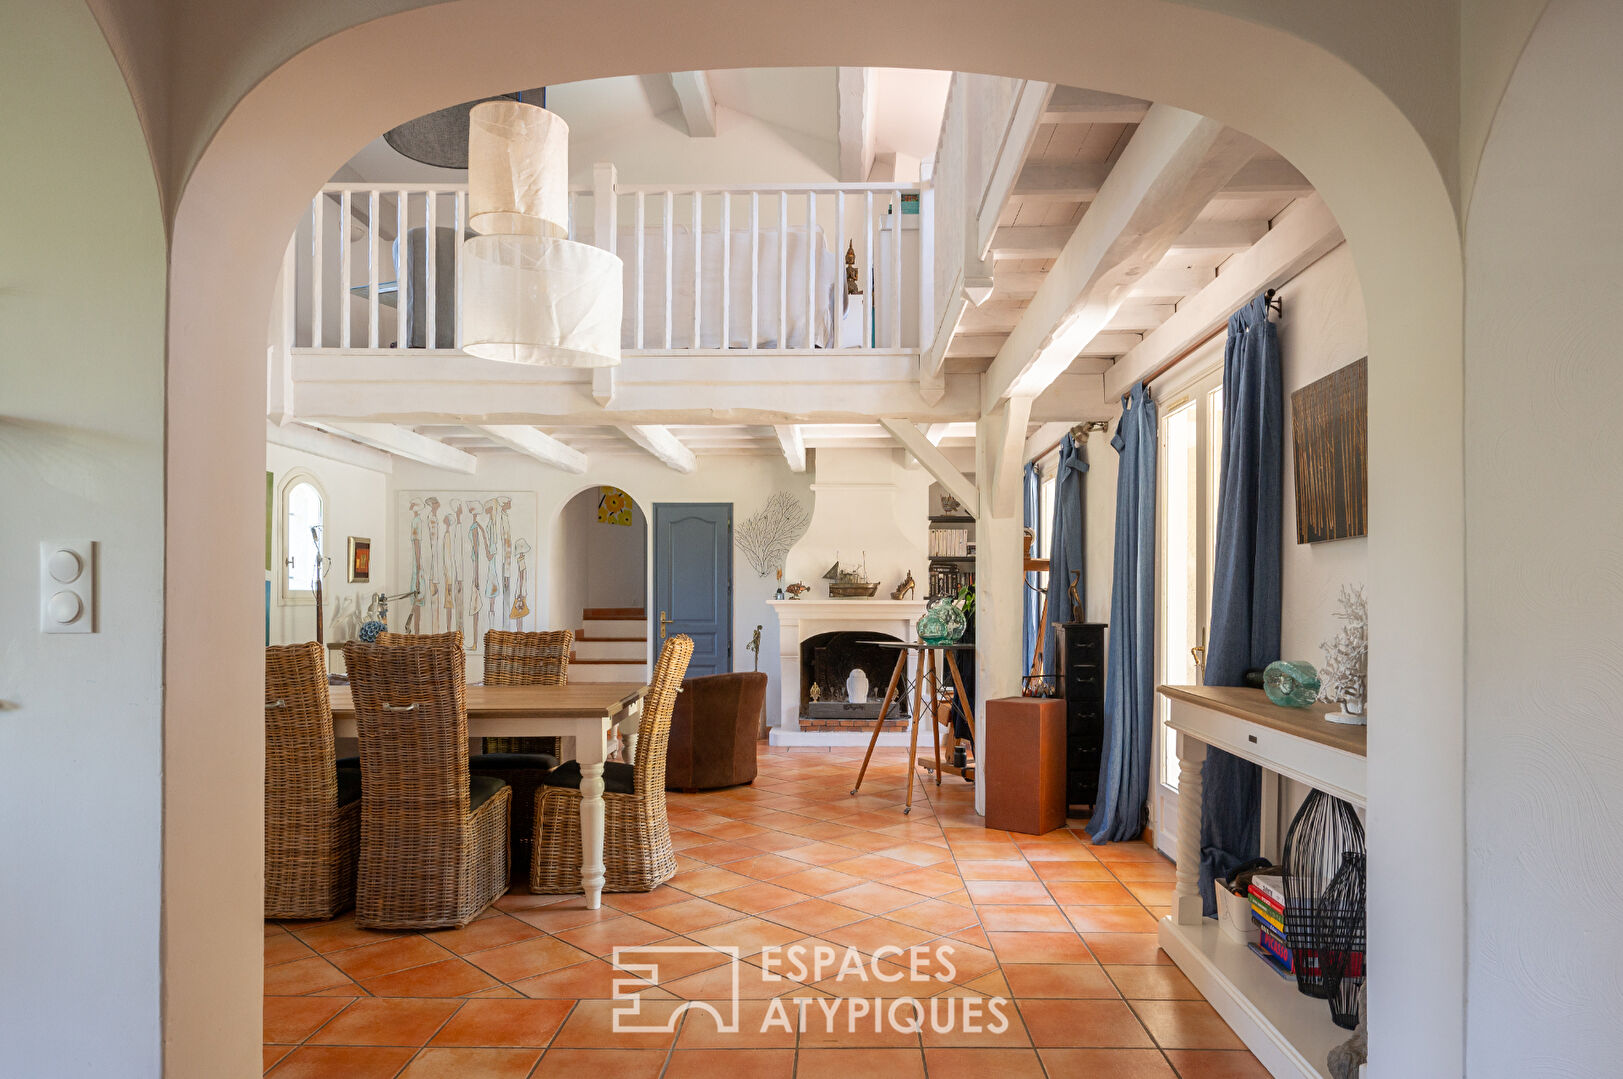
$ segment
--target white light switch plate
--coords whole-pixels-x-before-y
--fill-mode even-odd
[[[40,548],[40,630],[45,633],[95,633],[95,540],[42,541]]]

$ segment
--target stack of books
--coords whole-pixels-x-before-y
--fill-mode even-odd
[[[1259,940],[1252,948],[1281,973],[1288,976],[1293,974],[1292,957],[1287,941],[1285,923],[1285,901],[1282,877],[1259,875],[1252,877],[1249,892],[1253,920],[1259,926]]]

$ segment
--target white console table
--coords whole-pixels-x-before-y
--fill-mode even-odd
[[[1273,705],[1261,690],[1233,687],[1160,686],[1158,692],[1169,701],[1169,725],[1176,731],[1179,763],[1177,869],[1172,915],[1159,922],[1159,944],[1275,1078],[1327,1079],[1326,1053],[1352,1033],[1333,1024],[1326,1001],[1299,994],[1295,980],[1281,977],[1247,947],[1224,936],[1216,920],[1203,918],[1199,890],[1202,765],[1210,745],[1362,807],[1366,805],[1366,728],[1332,723],[1323,718],[1330,705],[1294,710]],[[1265,781],[1262,811],[1263,850],[1271,849],[1278,823],[1277,784]]]

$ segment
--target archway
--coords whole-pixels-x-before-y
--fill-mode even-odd
[[[552,556],[547,600],[553,627],[575,629],[577,638],[570,676],[575,680],[630,681],[646,676],[648,656],[647,590],[648,586],[648,518],[641,504],[616,486],[591,486],[558,503],[551,530]]]
[[[1285,32],[1181,4],[1013,1],[1002,5],[924,5],[878,0],[864,11],[873,26],[934,25],[933,34],[853,34],[848,22],[817,14],[786,21],[782,9],[738,1],[665,3],[655,19],[631,2],[546,11],[514,0],[469,0],[420,8],[344,29],[281,64],[238,102],[200,157],[174,215],[171,267],[168,478],[167,519],[171,565],[189,557],[195,572],[166,583],[165,774],[191,778],[166,787],[164,916],[167,1070],[176,1077],[246,1074],[256,1058],[261,762],[255,725],[219,723],[219,715],[252,715],[259,680],[257,589],[219,587],[221,582],[257,580],[255,462],[262,458],[264,320],[286,239],[312,190],[374,133],[439,106],[518,86],[636,72],[755,66],[840,63],[972,70],[1076,84],[1178,105],[1254,135],[1292,160],[1324,196],[1353,246],[1369,310],[1371,597],[1378,633],[1370,667],[1385,713],[1370,735],[1372,1023],[1377,1060],[1402,1060],[1405,1074],[1458,1075],[1463,1025],[1463,931],[1450,901],[1419,910],[1403,896],[1463,896],[1461,315],[1459,238],[1447,185],[1414,127],[1381,91],[1342,59]],[[181,538],[198,533],[217,537],[201,558]],[[609,25],[613,50],[593,49]]]

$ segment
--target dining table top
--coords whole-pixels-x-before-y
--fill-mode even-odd
[[[646,694],[648,686],[640,683],[587,682],[553,686],[528,685],[498,686],[470,684],[465,687],[465,704],[469,718],[495,718],[510,717],[572,719],[601,717],[613,719]],[[351,685],[329,687],[330,709],[335,717],[354,717],[354,706]]]

